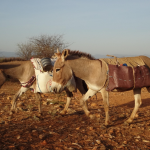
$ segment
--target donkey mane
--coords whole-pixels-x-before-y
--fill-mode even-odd
[[[6,62],[17,61],[26,61],[26,60],[19,57],[11,57],[9,58],[4,58],[0,59],[0,63]]]
[[[81,57],[93,60],[95,60],[95,58],[91,56],[92,55],[84,52],[77,51],[75,50],[73,51],[69,49],[67,49],[68,51],[69,56],[70,55],[77,56],[81,58]]]

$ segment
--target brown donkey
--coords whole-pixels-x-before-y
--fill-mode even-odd
[[[93,117],[88,110],[85,102],[91,97],[97,93],[97,92],[101,92],[103,98],[105,113],[106,116],[105,121],[105,125],[109,124],[109,97],[109,93],[106,89],[107,85],[108,85],[107,80],[108,82],[108,69],[105,62],[103,61],[97,60],[91,57],[91,55],[77,51],[72,51],[65,49],[62,53],[58,53],[58,57],[54,65],[53,71],[53,75],[52,90],[55,92],[59,93],[64,89],[65,85],[69,82],[73,75],[85,81],[89,88],[85,95],[84,94],[80,100],[81,105],[86,115],[90,117],[90,118],[94,118]],[[134,94],[135,102],[135,106],[133,111],[130,117],[126,122],[127,123],[131,123],[133,120],[137,112],[139,107],[141,104],[141,88],[134,88],[134,86],[132,87]],[[150,62],[150,58],[149,58],[145,56],[144,57]],[[148,75],[150,76],[150,69]],[[150,84],[150,79],[149,82]]]
[[[35,72],[32,64],[31,61],[12,61],[10,62],[6,62],[0,63],[0,86],[2,86],[5,82],[7,78],[14,78],[19,80],[21,84],[28,82],[31,78],[31,77],[35,76]],[[12,102],[12,106],[10,112],[11,115],[14,111],[15,113],[16,106],[16,102],[19,96],[20,96],[25,92],[30,89],[35,88],[36,80],[30,85],[30,84],[26,87],[21,86],[21,87],[18,92],[14,95]],[[69,84],[69,86],[75,87],[71,89],[77,88],[79,89],[79,91],[83,94],[85,94],[87,89],[85,83],[80,79],[76,77],[72,77],[75,78],[75,85],[72,83]],[[71,100],[72,95],[73,97],[72,91],[68,91],[70,90],[70,87],[66,87],[65,90],[67,94],[67,102],[64,109],[61,112],[61,114],[65,114],[66,113]],[[39,112],[41,115],[41,98],[40,93],[35,93],[36,101],[37,99],[38,103]]]

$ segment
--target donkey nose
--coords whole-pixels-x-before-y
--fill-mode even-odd
[[[54,93],[58,92],[57,91],[57,88],[55,88],[57,87],[53,88]]]

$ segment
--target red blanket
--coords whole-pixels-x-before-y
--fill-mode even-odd
[[[109,69],[108,84],[106,90],[111,91],[115,89],[119,90],[120,91],[125,91],[130,90],[134,88],[150,87],[150,69],[146,66],[139,66],[132,68],[133,67],[124,66],[112,65],[108,65]]]

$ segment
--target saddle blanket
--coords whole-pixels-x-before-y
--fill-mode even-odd
[[[32,58],[31,61],[33,64],[35,72],[36,80],[36,88],[35,86],[34,93],[41,92],[39,93],[43,93],[52,92],[51,86],[53,78],[53,72],[47,71],[48,72],[44,72],[42,67],[41,60],[42,59],[36,58]],[[56,60],[57,59],[50,59],[51,62],[54,67],[54,64]]]
[[[130,90],[134,88],[150,87],[150,67],[149,69],[146,65],[134,67],[135,68],[124,66],[112,65],[108,65],[109,71],[108,82],[108,86],[106,88],[107,91],[114,91],[112,90],[117,89],[117,91],[125,91]]]

